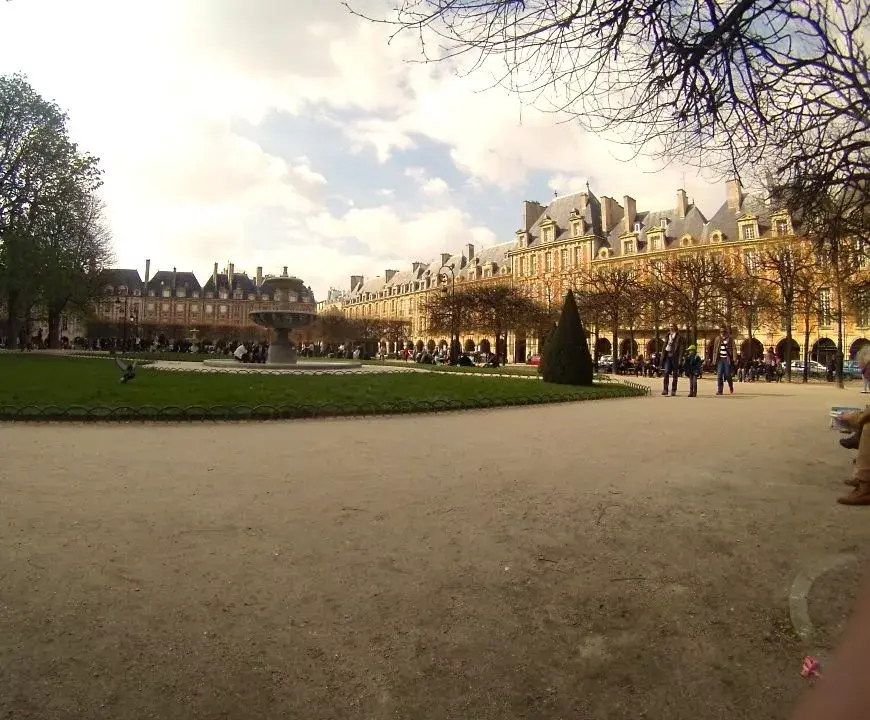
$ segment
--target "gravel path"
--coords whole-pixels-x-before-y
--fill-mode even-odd
[[[805,651],[789,623],[788,592],[794,578],[818,558],[838,553],[863,554],[870,538],[870,509],[835,505],[851,461],[827,426],[830,405],[862,405],[860,393],[822,386],[738,385],[735,396],[711,397],[714,383],[702,380],[699,398],[646,398],[422,416],[247,424],[58,426],[6,425],[0,479],[4,523],[0,524],[0,716],[31,718],[436,718],[633,719],[784,718],[806,684],[798,674]]]

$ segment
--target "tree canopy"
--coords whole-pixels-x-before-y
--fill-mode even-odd
[[[100,291],[99,275],[105,264],[111,260],[111,240],[103,219],[103,207],[96,194],[101,182],[98,159],[80,151],[68,136],[66,115],[53,103],[42,98],[22,75],[0,76],[0,303],[5,307],[9,336],[14,341],[19,327],[34,319],[34,313],[48,320],[50,344],[57,344],[60,314],[72,305],[84,311]]]

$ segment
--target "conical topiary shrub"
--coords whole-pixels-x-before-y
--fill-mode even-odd
[[[543,337],[540,343],[538,354],[539,355],[538,374],[543,375],[544,373],[546,348],[547,344],[557,330],[555,322],[550,329]]]
[[[593,380],[593,366],[584,329],[579,314],[573,292],[569,290],[566,296],[556,330],[548,335],[542,359],[542,375],[545,382],[574,385],[591,385]]]

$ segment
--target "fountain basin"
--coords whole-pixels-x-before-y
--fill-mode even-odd
[[[249,316],[254,323],[260,326],[272,329],[281,330],[296,330],[310,325],[316,317],[317,313],[291,310],[259,310],[250,312]]]
[[[302,359],[292,362],[243,363],[232,359],[211,359],[202,361],[204,366],[230,370],[235,369],[241,371],[254,373],[259,372],[267,372],[271,370],[284,369],[305,372],[331,372],[358,369],[362,367],[362,363],[350,360],[346,361],[322,361]]]

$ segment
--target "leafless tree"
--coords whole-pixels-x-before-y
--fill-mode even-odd
[[[793,180],[810,172],[824,179],[824,188],[868,187],[870,168],[870,71],[866,43],[870,0],[739,0],[686,0],[680,3],[644,0],[398,0],[394,13],[377,19],[419,39],[423,61],[445,61],[467,72],[492,72],[495,81],[541,107],[564,111],[590,131],[606,133],[644,153],[729,173],[772,166],[778,178]],[[350,10],[357,13],[359,0],[344,0]]]
[[[762,326],[764,319],[772,313],[777,306],[776,295],[771,284],[763,281],[751,274],[746,272],[743,262],[739,262],[724,279],[723,287],[726,295],[728,305],[732,310],[736,323],[729,318],[729,325],[735,324],[746,329],[747,333],[750,359],[754,359],[752,350],[753,344],[754,332]]]
[[[775,296],[778,303],[776,312],[786,333],[786,343],[784,355],[786,379],[791,381],[791,355],[793,340],[792,332],[801,280],[806,274],[816,272],[816,258],[809,243],[798,239],[785,239],[785,240],[767,245],[755,252],[745,254],[741,260],[743,270],[748,276],[770,285],[775,289]]]
[[[722,261],[707,253],[689,253],[670,258],[652,266],[653,280],[665,290],[669,306],[675,315],[674,320],[684,324],[688,330],[691,342],[697,343],[700,328],[711,324],[716,307],[723,300],[723,283],[729,271]]]
[[[512,330],[537,330],[548,324],[549,315],[545,307],[525,294],[519,287],[502,283],[490,283],[467,287],[463,291],[471,308],[468,330],[474,330],[493,335],[496,351],[504,363],[507,358],[507,333]]]
[[[594,308],[594,312],[605,327],[610,329],[612,336],[612,351],[614,359],[619,356],[619,347],[618,343],[620,330],[624,327],[626,318],[630,316],[636,317],[639,310],[637,306],[639,285],[635,273],[625,266],[613,265],[595,265],[578,275],[576,281],[578,286],[575,290],[575,296],[579,294],[583,308]]]

